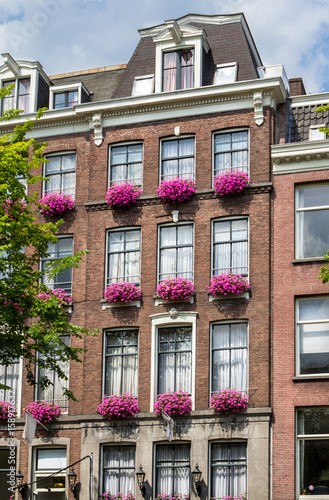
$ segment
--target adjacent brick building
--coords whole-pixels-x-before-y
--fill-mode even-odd
[[[29,483],[93,453],[92,485],[88,458],[75,465],[80,500],[96,499],[106,490],[112,494],[132,492],[137,500],[142,498],[134,476],[141,464],[145,473],[145,498],[155,498],[159,493],[199,495],[191,474],[197,463],[202,473],[200,498],[247,494],[249,500],[288,499],[282,492],[271,497],[272,472],[276,481],[286,458],[291,463],[293,475],[294,417],[292,399],[288,426],[283,414],[279,391],[295,390],[309,383],[293,383],[293,326],[290,335],[289,360],[273,352],[274,370],[286,359],[286,386],[273,377],[273,394],[278,403],[274,449],[276,461],[271,469],[272,438],[271,348],[284,349],[286,337],[278,325],[291,315],[294,275],[306,267],[315,284],[306,294],[323,293],[315,264],[282,263],[291,289],[290,300],[285,301],[279,279],[274,292],[280,314],[272,338],[273,278],[279,274],[279,255],[285,256],[284,244],[293,252],[293,235],[288,236],[283,220],[293,226],[294,217],[287,209],[293,204],[294,174],[289,175],[290,191],[284,174],[275,176],[276,190],[273,196],[271,146],[287,140],[285,133],[289,85],[282,65],[264,68],[243,14],[227,16],[188,15],[139,32],[142,38],[128,64],[53,76],[44,74],[41,64],[15,60],[7,53],[0,69],[1,85],[16,82],[14,93],[2,105],[4,110],[16,105],[32,116],[39,106],[49,107],[32,132],[36,140],[47,141],[45,174],[50,179],[37,188],[39,195],[62,190],[75,196],[75,210],[65,215],[58,244],[50,250],[50,259],[88,248],[89,253],[81,265],[49,286],[65,288],[72,296],[72,322],[100,332],[97,336],[71,340],[74,346],[87,348],[81,362],[65,368],[77,402],[62,401],[57,383],[46,393],[26,385],[20,361],[1,375],[1,380],[10,382],[17,396],[17,466]],[[24,423],[22,408],[35,399],[59,401],[66,411],[48,433],[39,426],[31,447],[20,438]],[[168,440],[166,422],[152,411],[157,394],[183,388],[192,398],[192,412],[174,419],[175,424],[172,441]],[[130,419],[105,420],[95,411],[103,396],[129,391],[137,396],[141,412]],[[232,386],[249,395],[250,403],[245,413],[216,414],[209,406],[210,394]],[[251,288],[241,296],[210,296],[206,288],[212,276],[229,271],[245,276]],[[156,192],[161,181],[175,177],[194,179],[198,192],[187,202],[172,204],[161,200]],[[41,500],[61,500],[72,498],[67,476],[62,473],[49,482],[28,484],[27,498]],[[161,280],[179,276],[194,282],[195,292],[189,300],[166,303],[154,294]],[[214,191],[213,176],[237,168],[249,174],[250,184],[240,195],[219,197]],[[109,207],[104,196],[109,185],[128,180],[142,187],[143,193],[134,206],[122,208]],[[142,296],[129,304],[109,304],[104,298],[104,287],[125,279],[142,288]],[[1,478],[7,474],[8,439],[4,425],[0,442]],[[326,179],[326,171],[299,173],[298,182]],[[281,457],[277,449],[285,428],[287,433]],[[273,156],[279,151],[292,145],[274,146]],[[277,258],[273,253],[273,239],[278,248]],[[11,127],[0,123],[1,133]],[[290,476],[288,489],[295,495]],[[321,404],[304,400],[301,405]],[[292,90],[302,84],[293,80]]]

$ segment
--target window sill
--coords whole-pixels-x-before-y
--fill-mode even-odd
[[[216,294],[218,295],[214,296],[213,295],[208,293],[208,298],[210,303],[211,302],[218,301],[228,299],[239,299],[243,298],[248,299],[250,298],[250,292],[248,291],[245,292],[237,295],[236,294],[230,293],[226,295]]]
[[[183,303],[188,303],[193,304],[194,302],[194,295],[192,295],[190,299],[184,299],[172,300],[168,300],[168,301],[155,295],[153,297],[155,302],[155,306],[158,307],[160,305],[167,304],[174,305],[172,304]]]
[[[295,259],[293,259],[292,262],[293,265],[307,263],[316,263],[321,262],[319,263],[325,262],[324,258],[322,257],[315,257],[311,258]]]
[[[103,311],[109,309],[115,308],[126,307],[134,306],[139,308],[141,303],[140,299],[137,299],[132,301],[128,303],[122,302],[109,303],[106,299],[101,299],[102,309]]]
[[[297,376],[293,376],[292,379],[293,382],[315,381],[322,380],[329,380],[329,374],[316,374],[314,375]]]

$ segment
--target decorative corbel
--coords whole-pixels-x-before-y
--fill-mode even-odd
[[[102,115],[100,114],[96,114],[92,116],[92,127],[90,127],[94,129],[94,141],[96,145],[96,146],[100,146],[103,142],[102,123]]]
[[[259,126],[260,126],[264,123],[263,104],[263,97],[262,92],[255,92],[253,95],[255,123]]]

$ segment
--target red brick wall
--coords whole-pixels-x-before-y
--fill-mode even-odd
[[[294,199],[295,185],[300,183],[324,180],[328,180],[329,175],[328,171],[309,172],[292,175],[279,175],[274,178],[275,197],[274,210],[274,294],[273,298],[274,310],[273,347],[273,409],[274,413],[273,470],[274,490],[273,499],[278,500],[295,500],[295,408],[303,406],[329,405],[329,380],[293,382],[292,378],[295,374],[295,297],[329,293],[329,284],[324,285],[318,278],[321,262],[293,264],[295,239],[295,203]]]

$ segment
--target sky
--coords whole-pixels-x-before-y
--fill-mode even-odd
[[[283,64],[285,68],[288,78],[303,77],[307,93],[329,92],[329,0],[188,0],[84,0],[0,0],[0,31],[1,53],[9,52],[16,60],[40,61],[47,75],[52,75],[92,68],[122,64],[128,62],[139,40],[138,29],[150,27],[171,19],[176,19],[189,13],[215,15],[243,12],[246,18],[264,65]]]

